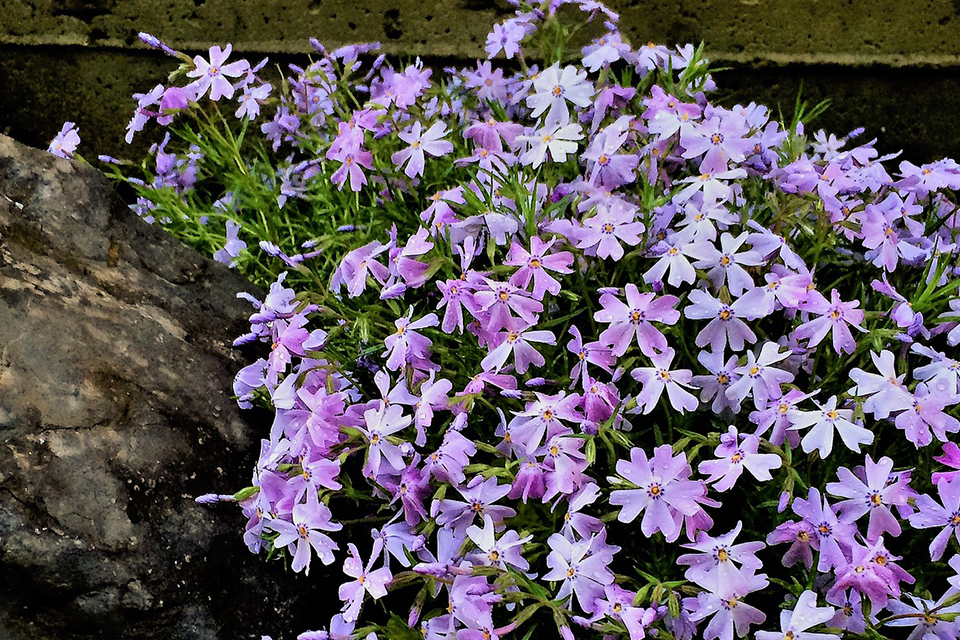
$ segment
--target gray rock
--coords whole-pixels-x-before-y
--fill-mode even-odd
[[[162,639],[253,638],[279,630],[300,631],[320,621],[307,584],[275,562],[267,564],[248,553],[241,539],[243,518],[235,506],[201,507],[192,498],[210,491],[228,493],[246,483],[266,424],[250,425],[230,397],[232,377],[245,361],[229,343],[244,330],[251,307],[235,298],[236,291],[254,291],[247,281],[133,216],[97,170],[20,145],[0,135],[0,638],[15,640],[110,638]]]

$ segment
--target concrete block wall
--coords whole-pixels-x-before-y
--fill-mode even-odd
[[[441,64],[464,62],[483,55],[484,38],[493,23],[513,13],[509,3],[497,0],[0,0],[0,130],[31,144],[43,144],[55,134],[63,120],[76,120],[90,151],[123,154],[122,131],[133,104],[129,96],[162,81],[174,62],[138,43],[136,32],[150,31],[173,46],[189,52],[203,51],[213,44],[233,43],[236,51],[252,56],[269,55],[274,62],[294,60],[311,50],[306,39],[316,37],[329,46],[378,40],[388,54],[402,57],[418,55]],[[801,82],[804,96],[813,102],[830,97],[833,105],[819,124],[840,134],[860,125],[879,137],[882,150],[904,149],[912,159],[925,160],[960,152],[960,0],[609,0],[608,5],[620,12],[623,29],[633,42],[676,44],[705,41],[708,58],[731,69],[717,74],[721,101],[728,104],[757,100],[790,112]]]

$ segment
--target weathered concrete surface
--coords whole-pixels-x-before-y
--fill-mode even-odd
[[[494,22],[513,12],[506,0],[366,0],[75,0],[0,0],[0,43],[132,45],[138,30],[147,31],[183,48],[201,48],[231,40],[240,51],[308,52],[307,38],[313,36],[334,46],[348,42],[380,40],[390,53],[470,58],[481,55],[485,36]],[[955,64],[960,56],[960,4],[954,0],[608,0],[607,5],[620,13],[624,31],[637,42],[680,43],[705,41],[714,58],[725,60],[821,63]]]
[[[182,639],[199,640],[260,638],[261,633],[302,630],[319,621],[319,610],[311,598],[310,580],[322,580],[322,570],[303,580],[249,554],[241,541],[242,517],[235,507],[202,508],[192,501],[197,494],[233,489],[248,479],[261,436],[230,399],[230,376],[243,362],[229,342],[243,328],[250,309],[233,295],[250,284],[132,215],[97,171],[0,137],[0,637],[5,640]]]
[[[77,122],[85,143],[80,153],[138,158],[143,148],[128,149],[121,138],[133,104],[129,96],[162,82],[176,63],[139,43],[135,33],[145,30],[192,54],[215,44],[234,43],[237,52],[252,57],[269,54],[272,62],[303,61],[311,35],[332,47],[350,42],[381,41],[385,51],[401,58],[419,54],[433,63],[462,64],[483,54],[485,35],[494,23],[513,13],[505,0],[195,0],[0,0],[0,130],[32,145],[45,146],[66,120]],[[623,30],[636,43],[705,43],[708,57],[718,65],[735,68],[717,77],[727,96],[721,103],[756,100],[790,111],[801,81],[809,98],[830,98],[834,105],[819,124],[840,134],[863,125],[886,152],[902,149],[917,162],[960,153],[960,121],[951,117],[960,79],[960,0],[609,0],[608,4],[621,13]]]

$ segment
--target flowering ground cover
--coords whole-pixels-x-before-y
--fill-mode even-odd
[[[958,212],[960,165],[949,159],[921,166],[877,153],[871,142],[805,129],[812,112],[802,102],[785,118],[758,104],[719,107],[708,98],[715,86],[701,48],[629,44],[617,29],[617,16],[595,1],[524,5],[489,34],[486,60],[466,69],[429,70],[417,61],[394,68],[368,44],[328,51],[317,41],[312,63],[279,71],[235,57],[228,45],[192,59],[143,33],[143,41],[182,62],[169,81],[140,95],[126,136],[156,135],[160,140],[140,165],[101,156],[139,196],[133,210],[270,289],[262,300],[240,292],[251,304],[250,330],[235,343],[263,343],[263,356],[236,374],[233,386],[240,407],[272,410],[249,488],[198,498],[199,502],[236,502],[248,519],[243,539],[250,550],[307,576],[321,564],[342,567],[342,584],[309,583],[322,599],[340,596],[340,612],[297,638],[573,638],[831,639],[960,635],[960,448],[948,439],[960,430]],[[68,122],[50,151],[72,157],[80,139]]]

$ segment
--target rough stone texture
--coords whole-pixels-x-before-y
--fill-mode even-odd
[[[0,131],[37,146],[46,145],[66,120],[77,122],[86,144],[80,152],[135,158],[142,149],[126,147],[121,139],[134,102],[129,97],[161,82],[176,63],[146,48],[135,38],[139,30],[149,31],[187,52],[199,52],[214,44],[232,42],[239,53],[283,63],[311,51],[307,39],[314,35],[330,47],[350,42],[380,41],[387,52],[401,58],[420,55],[434,63],[460,64],[482,55],[485,36],[492,24],[513,12],[504,0],[0,0]],[[865,126],[884,152],[902,149],[914,161],[926,161],[947,155],[959,155],[960,125],[948,103],[960,81],[960,0],[607,0],[621,15],[622,28],[635,43],[705,43],[708,56],[718,65],[734,67],[719,78],[721,88],[729,88],[724,104],[755,100],[790,111],[800,84],[810,99],[831,98],[834,105],[819,124],[841,134],[857,126]]]
[[[243,328],[250,309],[233,295],[251,286],[236,275],[131,215],[99,172],[0,137],[0,635],[4,640],[173,639],[255,638],[275,630],[301,630],[318,621],[308,585],[324,577],[319,570],[307,582],[285,574],[279,562],[267,565],[247,552],[241,540],[242,520],[236,507],[200,507],[192,501],[197,494],[239,488],[256,454],[258,435],[229,397],[231,376],[243,363],[229,343]]]
[[[380,40],[391,53],[471,58],[481,55],[485,35],[494,21],[514,11],[505,0],[365,0],[105,0],[0,0],[0,14],[8,17],[0,25],[0,42],[31,44],[96,44],[125,47],[133,43],[138,30],[148,31],[184,48],[203,48],[229,39],[245,51],[284,52],[309,52],[306,38],[313,36],[332,44]],[[607,0],[607,5],[620,13],[624,31],[635,40],[663,42],[705,41],[715,58],[727,60],[767,59],[782,62],[840,62],[904,64],[956,62],[960,51],[960,3],[950,0]]]

